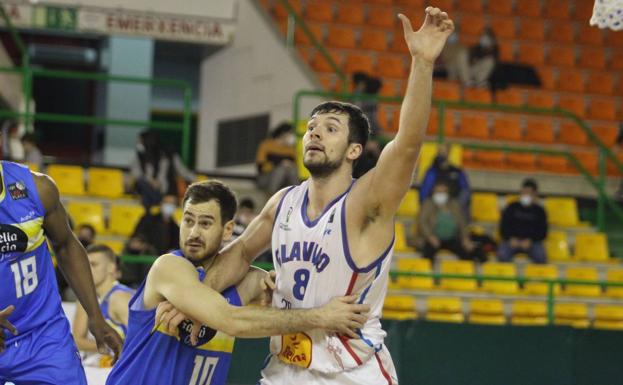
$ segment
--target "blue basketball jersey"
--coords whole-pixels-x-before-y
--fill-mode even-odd
[[[173,335],[162,326],[154,328],[156,309],[145,309],[143,303],[144,281],[130,302],[128,331],[122,355],[113,368],[107,380],[106,385],[152,384],[157,385],[225,385],[231,360],[234,343],[234,337],[218,331],[202,326],[199,336],[198,346],[191,346],[189,333],[192,325],[185,321],[178,326],[178,332]],[[221,293],[231,305],[241,306],[241,300],[235,287],[230,287]],[[201,268],[196,268],[201,282],[205,277],[205,271]],[[179,249],[172,254],[183,257]]]
[[[12,304],[16,310],[7,318],[19,331],[18,337],[5,332],[8,347],[13,340],[21,338],[43,325],[65,317],[62,308],[52,261],[44,233],[43,226],[45,211],[39,197],[33,177],[29,169],[25,166],[3,160],[0,165],[3,187],[0,197],[0,280],[1,284],[0,297],[0,310]]]
[[[127,326],[115,321],[110,317],[109,310],[109,301],[111,297],[115,292],[120,291],[131,293],[134,293],[134,290],[118,282],[115,283],[115,284],[109,291],[102,299],[100,303],[100,309],[104,318],[110,326],[114,328],[120,335],[123,339],[127,334]]]

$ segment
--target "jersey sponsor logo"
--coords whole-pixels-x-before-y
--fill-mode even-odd
[[[281,361],[287,364],[295,365],[303,368],[307,368],[310,366],[312,357],[312,340],[306,333],[298,333],[294,334],[287,334],[282,336],[282,348],[278,356]]]
[[[316,271],[320,273],[327,267],[330,262],[330,258],[317,243],[304,241],[305,242],[294,241],[288,253],[286,244],[282,244],[279,248],[275,250],[274,254],[279,265],[294,261],[298,261],[311,262],[316,267]]]
[[[28,243],[28,237],[26,233],[18,227],[11,225],[4,224],[0,224],[0,260],[3,260],[6,256],[3,254],[8,253],[12,253],[23,252],[27,249]]]
[[[8,190],[10,195],[13,200],[16,200],[28,198],[28,192],[23,182],[19,181],[18,182],[11,184],[8,185]]]
[[[216,335],[217,331],[204,325],[201,326],[198,337],[198,345],[191,345],[190,335],[193,323],[193,322],[187,319],[183,321],[178,325],[178,329],[180,341],[186,345],[193,347],[200,346],[205,344],[211,340]]]
[[[279,224],[279,228],[282,230],[287,231],[291,231],[291,229],[289,226],[289,222],[291,215],[293,211],[293,207],[291,205],[287,211],[285,223],[283,222]]]

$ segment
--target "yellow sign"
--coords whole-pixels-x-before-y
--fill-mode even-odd
[[[282,349],[278,356],[281,361],[287,364],[299,366],[303,368],[307,368],[310,366],[312,357],[312,340],[306,333],[298,333],[296,334],[282,335]]]

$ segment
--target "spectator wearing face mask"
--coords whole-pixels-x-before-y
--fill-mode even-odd
[[[161,200],[159,211],[157,207],[149,211],[141,218],[134,231],[132,238],[138,238],[143,240],[147,243],[147,247],[152,246],[158,255],[164,254],[171,250],[179,248],[179,227],[175,221],[173,215],[177,207],[177,197],[174,195],[167,195]]]
[[[499,245],[497,255],[500,262],[510,262],[515,254],[520,253],[526,253],[534,263],[546,263],[546,254],[543,242],[547,235],[548,227],[546,213],[542,206],[538,204],[538,188],[536,182],[531,179],[526,179],[522,184],[521,194],[518,202],[514,202],[508,205],[503,212],[500,227],[500,232],[503,242]]]
[[[436,254],[441,249],[445,249],[450,251],[457,255],[460,259],[471,259],[474,246],[470,240],[467,229],[467,225],[461,209],[457,201],[450,196],[448,183],[440,179],[434,184],[432,196],[425,200],[418,217],[418,231],[416,239],[416,244],[421,251],[424,257],[432,260]]]
[[[459,30],[456,29],[449,37],[441,53],[440,57],[447,73],[447,79],[451,81],[460,81],[462,85],[467,86],[473,85],[470,75],[470,61],[469,49],[459,41]]]
[[[296,157],[296,138],[294,130],[291,124],[287,123],[282,123],[272,131],[271,137],[264,140],[259,145],[256,156],[256,163],[258,170],[257,186],[271,196],[279,190],[284,187],[299,183],[298,173],[295,161]]]
[[[76,235],[79,241],[82,245],[85,248],[94,243],[96,235],[96,231],[95,231],[94,227],[88,224],[80,224],[76,232]]]
[[[484,87],[488,86],[490,77],[498,61],[499,52],[497,40],[493,31],[491,28],[486,28],[481,35],[477,44],[470,49],[470,80],[471,84],[480,87]]]
[[[426,172],[420,188],[420,202],[421,204],[432,195],[434,185],[441,180],[447,183],[449,190],[450,198],[457,201],[461,208],[466,221],[469,222],[470,216],[470,204],[471,194],[469,182],[466,173],[460,168],[450,163],[448,157],[450,150],[450,146],[447,142],[439,145],[437,154],[431,166]]]

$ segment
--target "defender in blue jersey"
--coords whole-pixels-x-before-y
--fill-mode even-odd
[[[118,282],[118,278],[120,274],[117,257],[112,249],[102,244],[92,244],[86,248],[97,295],[100,302],[100,309],[104,318],[123,339],[127,335],[128,313],[128,304],[134,294],[134,290]],[[109,355],[101,356],[98,352],[97,345],[88,331],[88,321],[87,314],[81,306],[77,304],[72,328],[72,332],[78,348],[82,353],[84,365],[89,366],[107,367],[111,365]]]
[[[90,329],[101,347],[106,343],[118,354],[121,347],[121,339],[106,322],[100,312],[88,263],[84,249],[70,230],[66,213],[60,201],[58,189],[52,180],[45,175],[32,172],[25,166],[10,162],[2,161],[0,167],[0,310],[12,306],[15,310],[6,318],[17,330],[17,335],[9,334],[2,330],[6,349],[0,354],[0,385],[6,381],[21,385],[86,384],[86,380],[73,339],[70,333],[69,324],[62,309],[51,258],[46,240],[52,244],[60,267],[90,317]]]
[[[251,301],[261,293],[260,282],[267,273],[257,269],[251,270],[237,286],[226,289],[221,295],[202,283],[206,272],[213,263],[222,242],[231,236],[234,226],[233,219],[236,208],[236,199],[231,190],[217,180],[192,184],[186,192],[183,202],[183,218],[180,228],[180,250],[160,257],[152,267],[146,279],[130,302],[129,326],[123,354],[108,377],[107,385],[145,384],[156,385],[225,385],[233,346],[233,337],[261,337],[321,328],[347,333],[362,326],[367,317],[359,313],[368,311],[367,305],[352,304],[354,296],[336,298],[321,308],[298,310],[281,310],[270,308],[239,306]],[[179,324],[154,323],[157,304],[165,300],[191,318]],[[195,345],[191,339],[190,330],[201,325]]]

